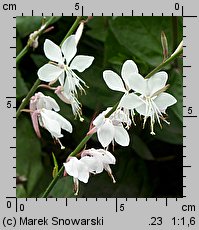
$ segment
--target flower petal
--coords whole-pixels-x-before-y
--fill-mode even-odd
[[[44,43],[44,52],[46,56],[48,59],[59,63],[63,63],[63,59],[60,47],[58,46],[53,42],[48,39],[46,39]]]
[[[50,82],[56,80],[59,76],[64,70],[60,68],[57,66],[50,64],[46,64],[39,69],[37,74],[38,74],[39,79],[46,82]]]
[[[61,128],[65,130],[70,133],[72,133],[72,127],[71,123],[59,114],[53,111],[49,110],[43,109],[45,113],[50,119],[54,120],[59,124],[60,128]]]
[[[168,108],[167,107],[172,105],[176,103],[177,101],[171,94],[163,92],[164,93],[162,93],[154,99],[154,102],[161,112],[166,112],[164,111]]]
[[[101,173],[103,170],[103,163],[99,160],[97,158],[88,156],[85,156],[81,158],[80,161],[84,163],[88,168],[89,172],[94,173]]]
[[[69,64],[71,60],[75,55],[77,51],[76,42],[75,35],[72,35],[68,37],[64,42],[61,47],[61,49],[64,55],[64,57],[66,60],[67,65],[69,65]]]
[[[146,94],[147,83],[146,79],[144,79],[141,75],[137,73],[133,73],[128,79],[128,83],[131,90],[132,88],[134,91],[144,95]]]
[[[122,67],[121,75],[126,85],[129,86],[129,80],[135,72],[136,73],[138,74],[138,70],[137,66],[134,61],[130,60],[129,60],[125,61],[125,62]]]
[[[104,124],[105,120],[105,117],[103,113],[100,113],[93,121],[93,125],[98,128],[99,127]]]
[[[111,142],[113,140],[114,134],[114,127],[111,122],[107,119],[105,123],[97,130],[97,134],[99,142],[100,142],[103,147],[107,147]]]
[[[64,136],[61,133],[61,128],[59,124],[56,120],[52,119],[46,114],[45,109],[42,109],[41,113],[40,113],[41,115],[42,123],[45,129],[46,129],[50,132],[52,136],[56,138],[60,138]],[[51,112],[53,112],[52,110]]]
[[[123,96],[120,101],[119,106],[120,107],[122,107],[128,109],[134,109],[142,104],[143,104],[143,102],[136,94],[132,93],[131,93],[127,95],[125,95]]]
[[[97,149],[95,153],[93,155],[94,157],[98,157],[103,163],[104,164],[115,164],[116,160],[114,156],[109,151],[102,149]]]
[[[65,163],[64,164],[65,169],[68,174],[68,175],[72,176],[85,183],[87,183],[89,178],[89,174],[88,167],[82,162],[75,157],[71,157],[69,161]]]
[[[63,71],[58,77],[58,79],[62,87],[64,84],[65,72]]]
[[[91,56],[81,55],[77,55],[72,61],[70,65],[70,68],[76,70],[80,72],[82,72],[89,67],[92,63],[94,59],[95,58]]]
[[[163,88],[166,84],[168,78],[168,74],[166,72],[162,71],[160,72],[159,72],[155,74],[148,79],[147,80],[147,93],[148,95],[152,95],[159,90]]]
[[[37,109],[40,109],[44,108],[48,110],[52,110],[52,109],[56,111],[59,111],[60,109],[60,108],[56,101],[54,100],[56,99],[54,99],[49,96],[42,96],[44,97],[40,97],[37,103]]]
[[[103,72],[103,78],[109,88],[113,90],[124,92],[126,92],[126,88],[125,90],[124,85],[122,81],[122,80],[119,75],[114,72],[110,70],[107,70]]]
[[[38,122],[38,115],[37,111],[32,112],[34,113],[30,113],[32,121],[33,127],[37,136],[39,137],[37,138],[41,138],[41,135]]]
[[[78,169],[77,167],[78,163],[78,159],[75,157],[71,157],[69,161],[65,163],[63,163],[63,164],[68,175],[72,176],[76,178],[78,177]]]
[[[123,126],[124,125],[120,125],[118,126],[114,126],[115,130],[115,133],[114,138],[117,143],[122,146],[128,146],[130,141],[130,139],[128,133]]]
[[[147,114],[146,104],[144,103],[138,107],[135,108],[137,112],[141,115],[142,115],[146,116]],[[148,112],[148,117],[150,114],[150,112]]]

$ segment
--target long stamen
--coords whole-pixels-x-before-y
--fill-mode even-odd
[[[155,112],[156,117],[161,128],[162,128],[162,127],[159,117],[159,113],[158,115],[159,111],[161,115],[161,113],[153,101],[151,99],[151,104],[154,112]]]
[[[60,145],[62,150],[66,148],[64,147],[59,139],[56,139],[57,141]]]
[[[133,124],[136,126],[135,119],[134,121],[134,117],[135,113],[133,108],[131,111],[131,116]]]
[[[146,107],[144,120],[143,125],[143,129],[144,129],[147,119],[149,116],[151,109],[150,100],[147,96],[146,101]]]

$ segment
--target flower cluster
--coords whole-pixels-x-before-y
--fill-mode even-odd
[[[32,96],[31,98],[29,106],[33,127],[38,137],[41,138],[41,134],[40,132],[39,125],[44,128],[50,132],[53,138],[58,141],[61,146],[62,150],[64,147],[61,143],[59,139],[59,138],[63,137],[62,132],[61,134],[61,129],[63,129],[70,133],[72,132],[72,126],[69,121],[64,118],[59,114],[57,113],[60,109],[59,106],[54,99],[48,96],[46,96],[40,92],[39,92]]]
[[[128,116],[121,110],[117,110],[114,112],[108,117],[106,117],[106,114],[113,108],[107,108],[107,110],[103,112],[96,117],[93,122],[94,128],[89,131],[88,134],[91,134],[97,132],[98,139],[101,144],[104,148],[109,146],[108,145],[112,142],[114,146],[114,142],[116,142],[122,146],[128,146],[129,144],[129,136],[123,124],[127,124],[127,128],[131,123],[131,122]]]
[[[108,151],[103,149],[96,149],[92,148],[92,149],[85,150],[81,153],[81,157],[82,158],[78,159],[75,157],[70,157],[68,158],[66,163],[64,163],[65,173],[65,175],[69,174],[67,175],[73,176],[74,183],[74,187],[75,195],[78,195],[79,187],[79,181],[81,181],[85,183],[87,183],[90,176],[90,174],[98,174],[102,172],[104,170],[106,170],[113,181],[115,184],[115,180],[112,174],[112,171],[109,165],[111,164],[115,164],[116,160],[114,156]]]
[[[124,94],[120,101],[118,108],[122,109],[128,118],[131,114],[132,121],[136,110],[137,113],[144,117],[143,127],[144,127],[147,119],[150,118],[151,130],[151,134],[154,135],[154,124],[156,119],[161,127],[160,119],[168,123],[164,117],[167,107],[168,107],[176,103],[177,101],[173,96],[168,93],[165,93],[169,85],[166,84],[168,77],[167,73],[163,71],[155,74],[148,79],[143,78],[138,72],[138,69],[135,63],[131,60],[127,60],[122,67],[122,79],[117,74],[112,71],[108,70],[103,72],[103,77],[108,87],[113,90],[124,92]]]
[[[136,113],[143,117],[143,129],[148,118],[150,119],[151,134],[154,135],[154,124],[157,121],[161,127],[161,120],[169,124],[165,118],[166,108],[178,102],[173,96],[165,92],[169,85],[167,83],[168,77],[167,73],[163,71],[155,74],[149,78],[145,78],[139,73],[137,65],[132,60],[128,60],[122,65],[121,76],[111,70],[105,70],[103,73],[103,78],[108,87],[112,90],[122,92],[123,95],[117,106],[108,108],[97,116],[92,122],[91,128],[87,135],[96,133],[99,141],[104,149],[96,149],[92,148],[81,152],[81,159],[70,155],[64,165],[65,171],[65,175],[73,176],[75,195],[77,195],[79,190],[79,181],[87,183],[91,174],[99,174],[105,169],[115,184],[115,181],[109,164],[115,164],[116,159],[108,150],[109,145],[117,143],[122,146],[128,146],[130,142],[130,138],[127,130],[131,127],[131,123],[135,124],[134,117]],[[60,47],[51,41],[46,39],[44,43],[44,52],[46,56],[50,61],[38,70],[38,75],[39,79],[50,84],[45,88],[53,89],[56,95],[64,102],[71,105],[74,116],[79,116],[80,120],[83,121],[81,109],[81,104],[78,99],[78,91],[85,92],[86,83],[77,75],[75,71],[82,72],[88,68],[92,63],[95,57],[82,55],[76,55],[77,51],[77,45],[81,37],[85,22],[81,22],[79,27],[74,35],[69,36]],[[43,127],[51,133],[52,137],[60,143],[62,150],[64,147],[59,140],[63,135],[60,130],[63,129],[70,133],[72,132],[72,126],[70,122],[57,113],[60,109],[56,101],[50,97],[38,92],[30,99],[29,109],[34,129],[38,137],[41,138],[39,126]],[[57,80],[60,84],[55,87],[51,87]],[[35,34],[31,34],[29,39],[34,38]],[[37,39],[34,44],[37,46]]]

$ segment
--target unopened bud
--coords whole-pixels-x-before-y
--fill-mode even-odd
[[[163,52],[163,61],[167,59],[168,57],[168,45],[166,36],[164,32],[162,30],[161,35],[161,40]]]
[[[30,47],[33,47],[33,49],[37,48],[39,44],[38,41],[38,31],[35,31],[29,35],[29,38],[28,43]]]
[[[177,48],[171,56],[172,56],[183,51],[183,41],[181,41],[181,42]]]
[[[79,26],[75,34],[76,45],[77,44],[78,44],[79,41],[82,35],[84,27],[84,21],[82,21]]]

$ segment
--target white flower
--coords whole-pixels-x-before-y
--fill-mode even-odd
[[[41,134],[40,132],[39,125],[47,130],[51,133],[52,137],[56,139],[59,143],[60,144],[62,149],[64,149],[64,147],[61,143],[59,139],[60,138],[64,136],[61,133],[61,129],[63,129],[69,132],[70,134],[72,131],[72,126],[69,121],[64,118],[56,112],[60,110],[59,106],[54,99],[49,96],[46,96],[40,92],[38,92],[38,93],[31,97],[29,107],[34,130],[39,138],[41,138]]]
[[[60,143],[62,149],[64,149],[64,147],[59,140],[59,138],[63,137],[63,134],[61,133],[61,129],[63,129],[70,133],[72,133],[72,126],[69,121],[64,118],[59,114],[53,111],[49,110],[43,108],[43,109],[37,111],[38,115],[38,118],[40,126],[41,126],[49,131],[54,138]]]
[[[38,123],[38,116],[39,112],[38,111],[43,108],[46,109],[50,110],[59,111],[60,110],[59,106],[54,99],[49,96],[45,96],[43,93],[39,92],[37,93],[35,93],[35,95],[31,97],[29,106],[31,118],[32,119],[33,127],[38,137],[41,138],[41,136]]]
[[[131,87],[135,92],[139,94],[140,102],[140,104],[139,106],[134,107],[134,103],[138,105],[139,103],[137,103],[137,97],[135,101],[135,99],[134,94],[131,93],[121,100],[120,105],[125,108],[130,110],[135,108],[136,110],[138,113],[144,116],[144,120],[143,127],[145,126],[146,121],[148,117],[150,117],[151,125],[151,134],[155,135],[154,130],[154,124],[156,119],[161,127],[160,118],[166,122],[168,123],[164,118],[163,116],[166,112],[167,107],[172,105],[176,103],[177,101],[173,96],[168,93],[163,92],[169,87],[166,84],[168,77],[167,73],[163,71],[155,74],[151,77],[149,79],[145,79],[140,75],[134,75],[131,80],[132,85]]]
[[[66,171],[68,175],[73,176],[74,184],[75,195],[78,195],[79,187],[79,180],[85,183],[87,183],[89,178],[89,171],[87,166],[80,160],[79,160],[75,157],[70,157],[66,163],[64,163],[65,171]]]
[[[80,55],[75,56],[77,51],[76,36],[71,34],[64,42],[61,46],[61,48],[51,41],[46,38],[44,45],[44,52],[46,56],[51,62],[41,67],[38,72],[39,79],[48,82],[53,82],[58,79],[61,85],[63,86],[65,81],[67,82],[66,87],[66,92],[73,93],[77,94],[77,89],[78,87],[81,91],[85,91],[84,90],[81,84],[86,85],[84,81],[75,74],[73,70],[78,70],[76,71],[82,72],[86,69],[93,63],[94,57],[90,56]]]
[[[126,60],[122,66],[121,77],[116,73],[110,70],[107,70],[103,72],[103,77],[108,87],[113,90],[123,92],[124,94],[121,100],[123,100],[130,92],[129,92],[132,88],[133,87],[133,83],[132,80],[134,76],[140,77],[142,76],[138,73],[138,69],[136,64],[131,60]],[[140,100],[138,96],[132,93],[131,92],[131,97],[134,99],[134,103],[131,107],[134,107],[134,108],[140,105]],[[124,113],[129,117],[130,117],[129,110],[124,109]],[[131,116],[133,120],[134,112],[133,108],[132,108],[131,113]],[[122,107],[120,103],[118,107]]]
[[[115,164],[116,160],[114,156],[108,151],[103,149],[98,149],[90,148],[92,149],[85,150],[82,152],[81,157],[82,157],[81,160],[82,161],[86,164],[90,172],[96,174],[101,173],[103,170],[104,168],[108,173],[109,175],[112,179],[114,184],[116,182],[112,174],[112,171],[109,165],[111,164]]]
[[[107,147],[110,143],[115,141],[116,142],[122,146],[128,146],[129,144],[129,137],[128,133],[123,126],[122,122],[123,123],[127,123],[128,121],[128,117],[126,120],[126,115],[121,111],[119,111],[120,115],[116,114],[119,112],[117,111],[116,111],[108,118],[105,117],[107,113],[112,109],[110,108],[108,108],[108,109],[97,116],[93,122],[93,126],[94,125],[97,132],[98,139],[101,144],[103,147]]]
[[[72,176],[74,181],[74,185],[75,195],[78,195],[79,189],[79,181],[86,183],[87,183],[91,172],[93,174],[98,174],[102,172],[104,168],[106,170],[113,181],[115,184],[115,180],[112,174],[112,171],[109,165],[111,164],[115,164],[116,160],[115,158],[110,152],[103,149],[97,149],[91,148],[93,149],[84,150],[81,154],[81,159],[79,160],[75,157],[69,157],[69,158],[66,163],[63,164],[65,169],[65,171],[64,175],[68,175]]]

